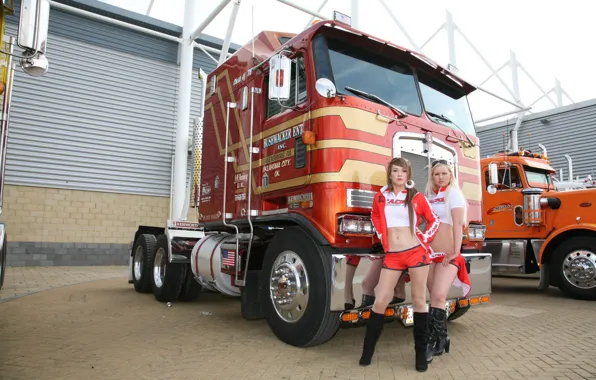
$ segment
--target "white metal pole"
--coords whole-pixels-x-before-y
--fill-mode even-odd
[[[154,4],[154,0],[150,0],[150,2],[147,9],[146,14],[147,17],[150,13]]]
[[[351,26],[356,29],[360,29],[359,20],[359,5],[358,0],[351,0]]]
[[[191,40],[194,40],[199,37],[202,32],[209,24],[225,7],[231,0],[222,0],[216,7],[203,21],[191,34]],[[190,0],[186,0],[187,3]],[[186,18],[186,13],[185,16]]]
[[[518,70],[518,63],[515,52],[512,50],[510,50],[510,66],[512,74],[513,90],[515,96],[515,100],[521,104],[521,98],[519,85]]]
[[[194,46],[191,36],[191,31],[195,21],[195,0],[185,0],[183,30],[180,51],[179,90],[177,96],[177,123],[175,145],[174,172],[173,211],[173,219],[178,220],[184,217],[182,213],[185,195],[187,175],[188,145],[190,114],[192,73]]]
[[[312,11],[300,5],[294,3],[288,0],[276,0],[278,1],[289,6],[302,11],[306,13],[316,17],[322,20],[328,20],[329,18],[317,12]]]
[[[532,108],[530,107],[525,107],[520,110],[521,109],[517,109],[499,114],[492,116],[476,120],[474,120],[474,123],[480,123],[498,118],[510,115],[515,113],[519,113],[521,111],[528,111]]]
[[[235,25],[235,21],[237,16],[240,4],[240,0],[233,0],[233,6],[229,21],[228,27],[226,33],[222,47],[222,53],[219,58],[218,66],[222,64],[227,58],[227,54],[229,50],[229,47],[232,33]]]
[[[555,79],[555,91],[557,102],[557,106],[559,107],[563,106],[563,93],[561,85],[559,80],[557,79]]]
[[[317,11],[315,12],[320,13],[326,4],[327,4],[328,0],[324,0],[317,10]],[[313,22],[315,18],[315,16],[312,16],[309,21],[303,29],[308,29],[306,28],[310,27]]]
[[[421,51],[421,48],[417,45],[413,39],[407,32],[395,15],[386,3],[385,0],[379,0],[379,1],[386,11],[396,24],[400,30],[405,36],[408,40],[412,47],[417,51]]]
[[[537,82],[524,67],[521,63],[518,62],[518,66],[527,76],[534,84],[543,94],[544,95],[543,97],[547,97],[547,98],[555,108],[556,104],[551,98],[548,94]]]
[[[455,34],[456,26],[453,20],[451,13],[446,9],[446,27],[448,43],[449,55],[449,62],[452,66],[457,67],[456,63],[455,42]]]

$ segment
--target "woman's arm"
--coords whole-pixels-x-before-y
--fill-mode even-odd
[[[454,244],[453,253],[454,257],[460,254],[463,236],[463,227],[464,207],[458,207],[456,208],[451,208],[451,213],[453,224],[453,238]]]
[[[457,188],[451,188],[449,196],[449,201],[450,209],[453,225],[453,240],[454,244],[453,251],[453,257],[456,257],[460,252],[462,243],[463,235],[463,227],[464,221],[465,205],[466,201],[461,191]]]
[[[439,228],[440,222],[438,215],[433,211],[425,195],[418,193],[415,198],[417,198],[417,211],[419,215],[424,217],[427,223],[426,228],[421,234],[424,243],[429,243],[433,240],[437,233]]]
[[[380,217],[381,219],[378,203],[379,205],[379,200],[380,194],[377,194],[373,199],[372,209],[371,216],[371,220],[376,233],[378,237],[382,242],[382,235],[380,230],[381,226],[381,222]]]

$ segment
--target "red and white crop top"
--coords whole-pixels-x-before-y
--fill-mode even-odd
[[[452,187],[447,191],[447,187],[440,187],[436,193],[432,192],[428,197],[428,199],[432,209],[439,217],[440,222],[453,225],[451,210],[455,208],[461,208],[465,207],[466,201],[460,189],[456,187]],[[449,210],[445,210],[448,205]],[[446,197],[448,198],[448,202],[446,202]]]
[[[396,227],[410,227],[408,207],[405,207],[405,202],[407,195],[407,191],[402,191],[397,194],[391,191],[386,191],[382,194],[386,197],[385,206],[385,210],[386,224],[387,228]]]
[[[438,216],[433,211],[426,197],[421,193],[416,193],[412,199],[412,203],[414,214],[413,226],[410,226],[408,209],[405,205],[405,201],[407,194],[405,190],[395,195],[392,191],[388,190],[388,186],[384,186],[374,197],[372,206],[371,219],[377,235],[386,251],[389,249],[387,234],[388,228],[393,227],[412,227],[416,236],[427,252],[433,252],[429,245],[434,238],[440,225]],[[427,222],[425,230],[421,231],[417,227],[422,216]]]

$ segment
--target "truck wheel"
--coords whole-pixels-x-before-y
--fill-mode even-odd
[[[282,341],[288,344],[299,347],[315,346],[326,342],[336,334],[340,326],[339,312],[330,312],[331,257],[316,245],[304,231],[297,227],[288,227],[277,233],[267,248],[261,273],[261,299],[264,315],[273,333]]]
[[[7,256],[7,247],[8,243],[7,239],[7,235],[5,233],[4,239],[4,243],[2,248],[0,251],[0,289],[2,289],[4,281],[5,275]]]
[[[156,241],[151,280],[152,287],[155,298],[160,302],[168,302],[175,301],[180,293],[184,280],[185,264],[174,264],[168,262],[168,238],[164,235],[160,235]]]
[[[596,238],[590,237],[574,237],[557,246],[553,253],[552,274],[557,280],[558,285],[562,292],[569,297],[577,299],[590,300],[596,300]]]
[[[136,291],[140,293],[150,293],[152,290],[150,281],[152,264],[154,256],[154,251],[156,240],[155,236],[150,234],[141,234],[138,238],[133,247],[133,259],[132,272],[133,284]]]
[[[186,264],[184,280],[183,284],[181,288],[178,300],[184,302],[191,302],[196,300],[200,296],[202,288],[201,284],[195,279],[191,268],[189,264]]]

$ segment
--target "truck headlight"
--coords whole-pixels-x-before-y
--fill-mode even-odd
[[[469,240],[472,241],[482,241],[486,238],[485,237],[486,226],[477,224],[470,224],[468,227]]]
[[[372,223],[369,217],[357,215],[343,215],[338,218],[338,233],[343,236],[372,236],[374,232]]]

